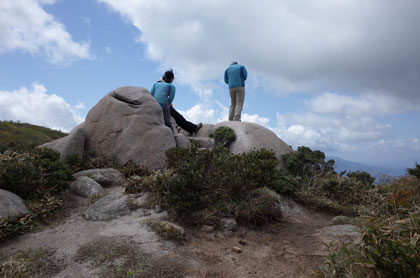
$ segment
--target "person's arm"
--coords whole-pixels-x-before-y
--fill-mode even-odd
[[[154,96],[156,84],[156,82],[152,87],[150,91],[151,95]]]
[[[173,101],[175,96],[176,88],[173,84],[170,88],[169,100],[169,104],[172,104]]]
[[[247,71],[245,67],[243,66],[242,65],[242,69],[243,79],[246,80],[247,78]]]
[[[227,85],[228,83],[228,77],[227,70],[226,68],[224,75],[224,80]]]

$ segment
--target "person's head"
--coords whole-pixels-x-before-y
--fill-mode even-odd
[[[239,64],[235,61],[230,64],[233,65]]]
[[[165,72],[162,78],[163,80],[164,81],[168,83],[172,83],[174,79],[174,74],[172,69],[169,69],[169,70]]]

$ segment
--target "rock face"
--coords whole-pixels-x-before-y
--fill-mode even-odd
[[[78,172],[74,174],[74,177],[78,177],[85,176],[90,178],[94,180],[101,185],[105,187],[116,186],[121,186],[125,182],[125,178],[123,174],[117,170],[112,168],[108,168],[104,169],[91,169]]]
[[[166,162],[165,151],[170,148],[176,146],[173,134],[169,128],[164,125],[162,110],[160,106],[150,94],[147,89],[139,87],[121,87],[109,93],[96,104],[89,112],[84,123],[75,128],[69,135],[56,141],[43,145],[52,148],[61,152],[62,156],[67,156],[73,154],[81,154],[83,145],[83,151],[93,152],[108,158],[115,159],[116,162],[123,165],[129,162],[144,166],[152,170],[166,167]]]
[[[80,196],[89,198],[93,196],[99,194],[103,194],[104,190],[99,183],[98,183],[94,180],[86,176],[79,176],[76,181],[72,182],[70,186],[70,190],[75,194]]]
[[[98,221],[111,220],[130,213],[130,208],[129,203],[130,197],[121,193],[114,193],[116,194],[109,195],[102,198],[97,201],[89,207],[85,214],[86,219],[93,221]]]
[[[55,150],[60,152],[61,158],[65,158],[72,155],[76,155],[81,156],[85,150],[85,146],[86,136],[83,126],[83,124],[79,124],[79,125],[75,127],[69,135],[51,142],[44,144],[43,147],[47,147]]]
[[[229,151],[236,154],[247,152],[264,148],[269,150],[273,150],[276,156],[276,157],[280,159],[282,155],[292,152],[292,149],[284,142],[279,138],[270,130],[260,125],[254,123],[234,121],[226,121],[218,124],[213,127],[216,129],[219,127],[225,126],[233,129],[236,135],[236,139],[229,148]]]
[[[0,220],[4,219],[8,217],[14,217],[18,216],[22,214],[27,214],[28,210],[21,198],[17,195],[11,192],[1,189],[0,190]]]

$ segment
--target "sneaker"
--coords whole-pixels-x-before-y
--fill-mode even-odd
[[[204,125],[201,123],[200,122],[197,126],[197,127],[194,133],[196,134],[202,127]]]

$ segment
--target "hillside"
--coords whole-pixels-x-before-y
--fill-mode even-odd
[[[376,166],[366,165],[361,163],[345,160],[339,157],[335,156],[327,156],[326,159],[327,160],[333,159],[335,161],[334,170],[338,173],[345,171],[350,172],[363,171],[369,173],[373,177],[375,177],[377,181],[384,175],[395,177],[403,176],[405,172],[403,167],[397,168],[388,168]]]
[[[35,144],[37,145],[52,141],[59,138],[63,137],[67,135],[66,133],[60,131],[54,130],[44,127],[30,124],[26,123],[22,123],[9,121],[0,121],[0,152],[5,150],[10,144],[19,145],[30,145]]]

